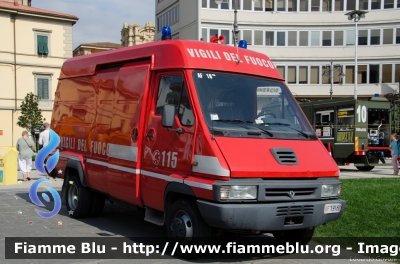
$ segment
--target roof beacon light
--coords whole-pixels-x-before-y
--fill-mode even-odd
[[[379,95],[380,94],[376,93],[375,92],[374,97],[379,97]]]
[[[167,27],[163,27],[162,30],[162,35],[161,39],[164,40],[171,40],[172,38],[172,32],[170,27],[166,26]]]
[[[247,41],[245,40],[240,40],[238,44],[239,49],[240,48],[247,49]]]

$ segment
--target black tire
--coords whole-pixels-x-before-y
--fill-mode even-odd
[[[91,217],[96,217],[100,216],[103,211],[104,206],[105,202],[105,196],[101,194],[96,192],[92,192],[91,195],[91,209],[89,215]]]
[[[91,192],[89,188],[83,187],[78,177],[76,176],[72,176],[67,183],[66,201],[66,205],[69,215],[74,218],[82,218],[88,216],[91,210]]]
[[[195,201],[188,199],[183,199],[175,202],[167,211],[166,223],[167,231],[168,236],[172,238],[176,239],[181,242],[187,243],[191,242],[197,238],[207,238],[211,237],[211,227],[205,223],[196,205]]]
[[[311,228],[300,229],[294,230],[290,230],[273,232],[273,235],[276,241],[280,244],[284,244],[287,242],[291,244],[293,244],[297,242],[300,244],[304,245],[308,243],[311,240],[315,230],[315,226]]]
[[[356,166],[356,168],[360,171],[370,171],[375,167],[373,166]]]

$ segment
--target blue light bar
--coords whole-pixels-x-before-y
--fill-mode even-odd
[[[167,27],[163,27],[162,30],[162,38],[160,39],[164,40],[168,40],[172,39],[172,33],[171,28],[166,26]]]
[[[239,49],[240,48],[247,49],[247,41],[245,40],[240,40],[238,44]]]
[[[379,94],[375,93],[377,94],[374,94],[374,97],[379,97]]]

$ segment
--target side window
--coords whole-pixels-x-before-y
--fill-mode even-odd
[[[49,54],[48,43],[48,36],[41,35],[37,35],[37,53],[38,55],[42,55],[47,56]]]
[[[159,88],[155,114],[161,115],[163,110],[163,106],[169,104],[175,106],[176,112],[182,125],[189,126],[194,125],[194,118],[192,109],[186,87],[181,76],[163,76],[160,80]]]

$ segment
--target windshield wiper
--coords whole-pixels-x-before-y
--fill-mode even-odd
[[[273,122],[271,123],[265,123],[263,124],[274,125],[280,125],[285,126],[294,130],[300,134],[307,138],[309,138],[309,135],[302,131],[292,127],[290,124],[277,122]]]
[[[254,127],[260,130],[264,133],[270,136],[271,137],[273,137],[273,133],[270,132],[270,131],[263,129],[258,126],[255,125],[254,122],[250,121],[242,120],[238,119],[234,119],[232,120],[214,120],[212,121],[226,122],[237,123],[241,123],[249,125],[253,125],[251,126]],[[247,133],[250,135],[252,135],[252,133],[254,134],[254,132],[250,132]],[[241,126],[241,127],[246,128],[246,127]]]

